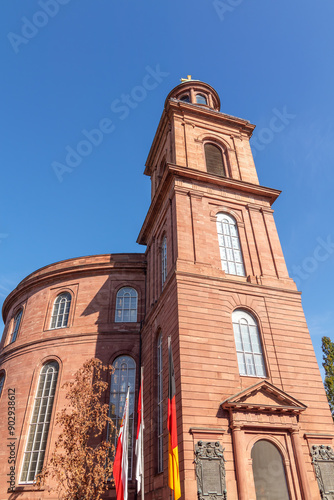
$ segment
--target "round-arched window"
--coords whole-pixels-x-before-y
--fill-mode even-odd
[[[5,379],[5,374],[6,373],[2,372],[0,374],[0,396],[1,396],[4,385]]]
[[[116,299],[116,303],[115,322],[137,322],[137,313],[138,293],[134,288],[130,287],[123,287],[118,291]]]
[[[71,295],[69,292],[65,292],[58,295],[55,300],[52,314],[51,321],[50,329],[64,328],[67,327],[71,301]]]
[[[239,369],[240,375],[245,375],[259,377],[266,377],[266,372],[263,357],[260,337],[257,323],[251,314],[241,309],[237,309],[232,314],[233,327],[237,353]]]
[[[116,358],[113,364],[114,371],[111,377],[109,415],[112,419],[115,425],[114,431],[112,435],[112,439],[116,450],[118,432],[119,432],[122,420],[128,387],[130,388],[129,393],[129,435],[128,452],[129,480],[132,476],[132,469],[134,422],[135,385],[136,369],[136,364],[133,358],[127,355],[123,355]]]
[[[10,342],[14,342],[16,340],[17,336],[19,330],[22,317],[23,311],[24,310],[20,309],[15,316],[14,321],[13,330],[11,336]]]
[[[242,254],[237,225],[235,219],[228,214],[222,213],[217,213],[217,230],[221,261],[222,269],[228,274],[241,276],[245,276],[245,273]]]
[[[206,143],[204,146],[205,158],[207,170],[208,173],[218,175],[225,178],[226,174],[223,156],[221,148],[214,144],[210,143]]]
[[[196,94],[196,103],[200,104],[207,105],[207,99],[204,95],[200,94]]]

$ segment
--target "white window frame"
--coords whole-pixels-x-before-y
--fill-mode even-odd
[[[34,482],[36,475],[41,472],[43,465],[53,407],[59,369],[59,365],[56,361],[52,361],[45,364],[41,370],[32,414],[29,428],[27,441],[20,476],[19,484],[30,484]]]
[[[157,472],[159,473],[163,472],[163,367],[162,344],[162,333],[160,332],[157,339]]]
[[[137,322],[138,294],[136,290],[132,287],[123,287],[117,292],[116,299],[115,322]]]
[[[66,291],[59,294],[56,298],[54,302],[53,309],[51,317],[50,325],[50,329],[57,329],[64,328],[68,327],[68,323],[71,304],[72,296],[70,292]]]
[[[248,376],[266,378],[266,370],[260,336],[257,322],[253,316],[245,310],[237,309],[232,314],[232,321],[237,354],[239,370],[240,375],[244,376]]]
[[[162,241],[161,252],[161,275],[162,289],[163,289],[167,276],[167,240],[166,236],[164,236]]]
[[[135,393],[136,371],[136,361],[130,356],[127,355],[117,356],[113,363],[114,372],[111,376],[109,411],[109,415],[112,419],[115,427],[111,437],[116,451],[117,443],[117,439],[121,424],[124,410],[124,406],[128,388],[130,385],[129,400],[129,431],[128,454],[128,478],[132,480],[133,464],[133,449],[134,435]]]
[[[245,271],[237,224],[234,218],[228,214],[224,213],[217,213],[217,222],[216,222],[222,269],[226,272],[225,273],[230,275],[245,276]]]

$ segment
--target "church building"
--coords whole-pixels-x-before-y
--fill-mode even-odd
[[[60,430],[54,425],[56,413],[66,405],[64,383],[69,381],[86,360],[95,357],[114,367],[108,397],[111,415],[118,429],[121,422],[126,392],[130,385],[129,500],[136,500],[134,441],[141,365],[144,373],[144,491],[146,500],[167,500],[171,498],[168,482],[168,441],[167,418],[168,379],[168,336],[171,340],[175,366],[177,426],[182,500],[334,500],[334,426],[301,303],[301,295],[288,273],[271,209],[281,191],[260,185],[249,142],[255,127],[248,120],[221,113],[219,95],[210,85],[189,77],[169,93],[146,163],[145,174],[151,178],[151,204],[137,239],[147,250],[137,254],[108,254],[74,258],[48,265],[27,276],[8,296],[3,307],[4,331],[0,347],[0,434],[0,500],[41,500],[58,498],[46,488],[38,492],[32,483],[51,455]],[[115,498],[115,490],[111,485],[104,498]],[[15,407],[15,422],[9,420],[8,411]],[[15,468],[8,460],[15,455]]]

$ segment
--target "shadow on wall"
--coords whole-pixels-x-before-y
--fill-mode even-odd
[[[138,367],[140,362],[140,335],[141,323],[144,317],[145,283],[146,262],[144,254],[124,254],[110,256],[111,267],[109,276],[80,315],[85,317],[94,316],[94,323],[97,327],[98,334],[95,356],[106,364],[112,363],[117,355],[128,355],[134,358]],[[117,303],[117,315],[118,319],[116,322],[116,301]]]

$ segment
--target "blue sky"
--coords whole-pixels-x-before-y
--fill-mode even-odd
[[[29,273],[52,262],[81,255],[145,251],[135,241],[150,203],[150,180],[141,174],[168,92],[188,74],[212,85],[221,97],[223,112],[248,119],[257,125],[252,142],[260,183],[284,191],[274,206],[276,222],[288,267],[303,293],[303,305],[319,364],[321,360],[321,335],[333,335],[334,231],[332,221],[334,128],[330,112],[333,108],[334,3],[330,0],[304,1],[197,0],[181,2],[85,0],[12,0],[3,4],[0,20],[2,75],[0,80],[1,108],[0,289],[0,302]],[[103,126],[104,133],[94,136],[95,144],[80,157],[65,159],[68,152],[76,149],[89,131]],[[122,113],[118,112],[119,101],[132,92],[137,98]],[[151,84],[145,95],[137,89],[153,71],[158,85]],[[273,119],[278,113],[284,116],[281,128],[273,127]],[[59,164],[66,165],[67,171],[59,175]]]

